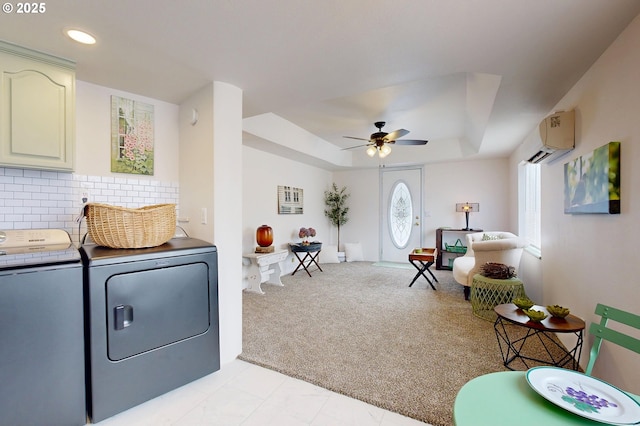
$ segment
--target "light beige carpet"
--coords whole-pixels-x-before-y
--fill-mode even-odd
[[[421,276],[412,287],[408,286],[416,271],[407,269],[378,267],[369,262],[322,265],[324,272],[314,271],[311,278],[303,271],[293,276],[282,276],[284,287],[263,284],[264,295],[246,292],[243,296],[243,351],[240,358],[392,411],[435,425],[451,425],[453,403],[458,390],[469,380],[479,375],[505,370],[492,323],[473,316],[470,302],[464,300],[461,286],[454,281],[449,271],[434,271],[439,281],[434,292]],[[515,368],[527,369],[514,363]]]

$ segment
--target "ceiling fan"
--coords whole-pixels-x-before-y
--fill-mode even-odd
[[[369,139],[348,136],[344,136],[345,138],[368,141],[368,143],[366,144],[350,147],[344,149],[352,149],[366,146],[370,147],[366,151],[369,156],[373,157],[377,152],[380,158],[386,157],[391,151],[390,144],[405,145],[425,145],[429,142],[427,140],[397,139],[410,133],[407,129],[399,129],[389,133],[383,132],[382,129],[386,123],[384,122],[375,122],[374,125],[379,131],[372,133]]]

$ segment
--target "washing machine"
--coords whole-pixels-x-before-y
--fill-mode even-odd
[[[87,408],[91,422],[98,422],[220,369],[218,294],[217,247],[204,241],[185,236],[175,238],[158,247],[142,249],[111,249],[85,241],[80,248],[84,270],[87,371]]]
[[[83,281],[82,266],[78,250],[72,243],[68,232],[59,229],[0,230],[0,425],[41,426],[67,426],[82,425],[86,424],[85,387],[83,297]]]

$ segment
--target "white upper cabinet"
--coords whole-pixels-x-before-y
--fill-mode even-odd
[[[0,166],[39,169],[58,171],[74,171],[75,136],[75,62],[55,57],[0,41]]]

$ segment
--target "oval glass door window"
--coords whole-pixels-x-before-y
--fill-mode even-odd
[[[411,195],[408,187],[404,182],[398,181],[393,187],[389,201],[389,230],[393,244],[398,248],[402,249],[407,246],[410,236],[412,228],[412,220],[413,212]]]

